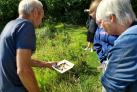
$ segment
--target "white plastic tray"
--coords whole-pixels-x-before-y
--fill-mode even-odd
[[[58,61],[57,65],[53,65],[52,67],[54,67],[52,68],[61,73],[63,73],[67,71],[73,67],[74,65],[74,64],[66,60],[63,60],[59,62]]]

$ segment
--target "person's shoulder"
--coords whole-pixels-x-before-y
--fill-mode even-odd
[[[130,27],[127,29],[127,33],[133,33],[137,34],[137,25],[133,25],[135,26]]]
[[[129,27],[126,31],[121,34],[121,36],[130,35],[137,35],[137,25],[136,25]]]
[[[18,25],[16,26],[27,29],[31,29],[34,30],[35,29],[34,26],[31,21],[30,21],[26,19],[16,19],[15,22],[17,23],[14,23]]]
[[[127,42],[127,43],[129,42],[133,42],[134,39],[134,42],[136,38],[137,40],[137,25],[133,25],[135,26],[130,27],[124,32],[120,35],[116,41],[117,43],[120,42],[120,43],[123,42]]]
[[[7,23],[6,25],[9,26],[14,26],[12,27],[23,25],[29,26],[33,26],[33,25],[29,20],[21,18],[17,18],[17,19],[12,20]]]
[[[15,22],[19,23],[20,24],[32,25],[32,21],[31,23],[29,20],[21,18],[17,18],[16,20],[15,18]]]

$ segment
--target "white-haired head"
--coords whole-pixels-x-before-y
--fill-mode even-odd
[[[30,15],[32,11],[34,8],[39,8],[40,10],[43,6],[42,3],[38,0],[21,0],[21,2],[19,4],[18,9],[19,15],[23,14],[24,15]]]
[[[98,20],[102,19],[103,20],[108,20],[110,15],[112,15],[116,16],[117,22],[122,25],[127,25],[132,22],[136,20],[136,17],[131,6],[130,0],[102,0],[99,5],[96,12],[96,19]]]

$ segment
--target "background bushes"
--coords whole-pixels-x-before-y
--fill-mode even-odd
[[[4,24],[8,21],[17,17],[18,13],[17,12],[18,10],[17,9],[19,1],[17,0],[0,0],[0,24]]]
[[[53,18],[51,19],[55,21],[60,21],[67,22],[75,24],[85,24],[85,22],[87,18],[86,13],[85,15],[83,11],[86,7],[87,9],[89,5],[91,0],[42,0],[43,4],[46,4],[45,7],[46,5],[45,9],[49,18]]]
[[[12,19],[15,19],[18,15],[17,11],[19,11],[17,9],[19,1],[20,0],[0,0],[0,32],[1,32],[5,24]]]
[[[57,21],[67,22],[77,24],[84,24],[86,20],[86,13],[85,15],[83,11],[86,7],[87,9],[90,3],[90,0],[39,0],[42,1],[44,7],[45,13],[45,18],[51,19],[51,20],[56,22]],[[18,4],[20,0],[0,0],[0,22],[1,24],[5,24],[8,21],[17,17],[18,15],[17,10]]]
[[[87,18],[87,13],[86,15],[83,11],[84,9],[89,7],[89,5],[92,0],[39,0],[43,2],[45,13],[45,19],[50,19],[52,21],[57,22],[61,21],[59,22],[65,22],[73,24],[85,24],[85,22]],[[17,10],[18,4],[20,0],[0,0],[0,30],[2,29],[2,25],[5,25],[6,22],[12,20],[10,19],[15,19],[18,15]],[[133,8],[136,14],[137,14],[137,1],[135,0],[131,0]]]
[[[75,24],[85,24],[85,23],[87,16],[83,11],[84,9],[89,7],[89,5],[92,0],[41,0],[44,6],[45,14],[46,17],[45,18],[51,19],[53,21],[58,21],[67,22]],[[20,0],[0,0],[0,23],[4,23],[8,21],[17,17],[18,15],[17,10],[18,4]],[[133,10],[134,8],[136,15],[137,13],[137,1],[135,0],[131,0],[133,6]]]

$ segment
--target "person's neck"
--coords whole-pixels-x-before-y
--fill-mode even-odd
[[[31,22],[33,23],[33,18],[32,20],[31,16],[19,15],[18,19],[19,18],[26,19]]]
[[[21,15],[20,14],[18,18],[26,19],[30,21],[32,21],[31,17],[29,16]]]
[[[118,28],[119,32],[118,30],[119,34],[118,32],[119,35],[126,31],[131,25],[133,22],[131,22],[126,25],[122,25]]]

